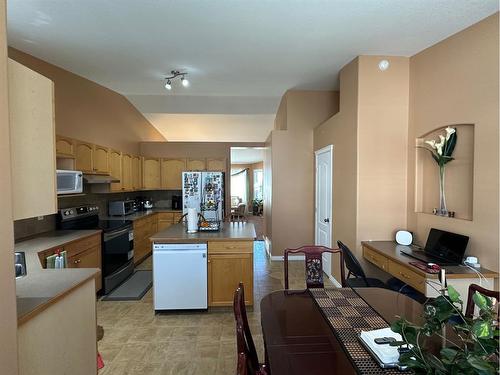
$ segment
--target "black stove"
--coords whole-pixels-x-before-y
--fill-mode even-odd
[[[102,237],[101,243],[103,287],[104,294],[108,294],[112,290],[119,285],[133,273],[134,267],[133,258],[134,254],[133,247],[133,221],[121,219],[116,219],[103,220],[99,219],[99,206],[89,205],[82,206],[60,209],[57,222],[58,229],[67,230],[75,230],[98,229],[102,230]]]

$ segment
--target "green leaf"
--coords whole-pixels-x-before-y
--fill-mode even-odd
[[[467,361],[470,365],[481,373],[488,374],[494,374],[495,372],[495,368],[489,363],[483,359],[477,356],[470,356],[467,360]]]
[[[480,309],[485,310],[490,306],[491,306],[491,300],[488,299],[488,298],[476,291],[473,296],[473,300],[474,302]]]
[[[456,302],[460,302],[460,295],[457,291],[453,286],[449,285],[447,288],[448,292],[448,295],[451,301],[455,303]]]
[[[426,355],[426,359],[432,367],[444,373],[446,373],[446,369],[440,359],[439,359],[434,355],[430,353],[427,352]]]
[[[493,336],[493,330],[491,324],[491,323],[480,320],[476,320],[473,325],[472,329],[475,336],[479,338],[492,338]]]
[[[443,149],[443,155],[447,156],[451,156],[452,155],[456,145],[457,140],[457,136],[456,129],[455,127],[455,133],[452,134],[448,140],[448,141],[445,142],[445,145]]]
[[[458,352],[456,349],[449,348],[445,347],[446,348],[441,349],[440,353],[442,357],[446,358],[450,360],[454,359],[456,356]]]

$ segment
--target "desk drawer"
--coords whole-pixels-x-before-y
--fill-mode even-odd
[[[253,253],[253,241],[210,241],[208,244],[208,252],[211,253]]]
[[[388,260],[388,269],[390,274],[421,292],[425,294],[426,287],[425,286],[425,277],[424,277],[405,267],[395,262]]]
[[[387,272],[389,260],[384,256],[366,247],[363,247],[363,254],[364,258],[375,265],[379,268]]]

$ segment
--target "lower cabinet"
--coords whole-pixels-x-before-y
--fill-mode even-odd
[[[68,268],[100,268],[101,260],[101,249],[100,245],[99,245],[67,258]],[[95,281],[96,292],[102,288],[102,277],[98,277]],[[99,267],[95,266],[99,265]]]
[[[134,263],[137,264],[144,260],[147,256],[151,254],[151,243],[149,239],[151,236],[157,232],[157,214],[153,214],[143,218],[135,220],[133,225],[134,227]]]
[[[234,293],[240,282],[243,282],[245,290],[245,303],[248,305],[253,305],[253,241],[225,241],[215,242],[208,242],[208,302],[209,306],[231,306],[234,298]]]

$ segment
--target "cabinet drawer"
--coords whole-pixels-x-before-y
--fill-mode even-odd
[[[388,260],[388,270],[390,274],[402,281],[413,287],[419,291],[425,294],[425,277],[424,277],[401,265],[395,262]]]
[[[214,241],[212,242],[208,242],[208,253],[253,253],[253,241]]]
[[[387,258],[380,254],[366,247],[363,247],[363,255],[365,259],[374,264],[385,271],[388,269],[388,264],[389,260]]]
[[[174,214],[171,212],[161,212],[157,213],[157,219],[160,220],[166,221],[168,220],[173,221],[174,219]]]
[[[88,249],[96,246],[100,247],[101,241],[101,236],[99,233],[98,235],[94,235],[90,237],[79,240],[69,244],[64,245],[64,248],[67,252],[69,257],[80,253]]]

